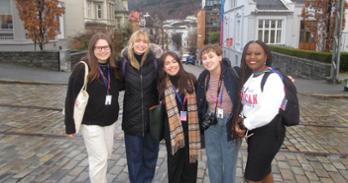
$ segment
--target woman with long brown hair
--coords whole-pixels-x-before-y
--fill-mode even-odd
[[[166,52],[161,57],[159,66],[160,70],[159,79],[159,93],[165,112],[164,117],[164,138],[166,142],[167,156],[168,178],[168,183],[195,183],[197,178],[197,170],[198,158],[201,151],[200,132],[198,118],[197,106],[195,89],[196,79],[194,75],[185,71],[179,57],[173,52]]]
[[[81,131],[88,154],[89,172],[90,181],[93,183],[106,183],[107,165],[108,159],[111,155],[113,147],[113,143],[115,127],[115,123],[118,117],[119,106],[118,102],[119,90],[121,86],[118,69],[114,59],[115,58],[110,38],[106,34],[100,33],[96,33],[89,41],[87,56],[83,60],[89,67],[87,90],[89,97],[82,122]],[[65,116],[66,134],[71,138],[75,138],[77,132],[75,126],[73,115],[74,111],[74,106],[76,98],[84,83],[85,64],[79,62],[75,67],[69,79],[68,87],[65,104]]]

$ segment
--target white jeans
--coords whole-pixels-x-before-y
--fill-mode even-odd
[[[115,127],[115,123],[111,125],[103,127],[95,125],[82,125],[82,134],[87,151],[88,155],[89,169],[89,175],[91,183],[106,183],[107,163],[108,158],[110,157],[112,152],[114,139]]]

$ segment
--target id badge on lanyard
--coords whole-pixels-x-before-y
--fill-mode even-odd
[[[109,94],[110,88],[111,87],[110,84],[111,80],[110,79],[110,69],[108,66],[107,75],[107,79],[104,75],[100,67],[99,66],[99,71],[103,79],[103,82],[106,88],[106,94],[107,92],[105,99],[105,106],[110,106],[112,103],[112,95]]]
[[[180,111],[180,120],[183,121],[187,121],[187,111]]]
[[[111,105],[112,101],[112,95],[108,95],[110,94],[106,95],[105,102],[105,104],[106,106]]]
[[[220,94],[220,98],[219,96],[220,100],[219,104],[220,102],[220,107],[217,107],[216,116],[217,118],[222,119],[224,118],[224,112],[222,107],[223,93],[224,90],[222,89]]]

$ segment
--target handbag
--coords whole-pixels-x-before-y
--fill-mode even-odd
[[[160,142],[163,138],[163,106],[160,104],[156,105],[155,105],[149,108],[149,126],[150,134],[155,141]]]
[[[75,100],[74,107],[73,116],[75,127],[75,133],[77,134],[79,131],[85,111],[88,102],[89,96],[89,95],[87,92],[87,87],[88,79],[87,81],[88,70],[88,66],[85,62],[81,61],[80,62],[84,64],[85,68],[84,81],[84,83]]]

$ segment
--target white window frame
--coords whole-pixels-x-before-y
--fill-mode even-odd
[[[91,1],[87,1],[87,9],[86,7],[87,13],[87,18],[94,18],[93,15],[93,2]]]
[[[236,22],[235,29],[235,37],[233,41],[234,41],[234,45],[237,47],[240,47],[241,46],[242,36],[242,17],[238,12],[235,16],[235,24]]]
[[[96,11],[95,10],[96,19],[103,19],[103,3],[95,3],[95,9]]]
[[[15,34],[14,33],[14,17],[12,7],[14,6],[12,1],[11,0],[7,0],[9,1],[9,7],[10,11],[9,13],[11,14],[6,14],[4,15],[9,15],[11,16],[12,26],[11,28],[5,28],[3,29],[0,27],[0,40],[10,40],[14,39]],[[2,22],[0,22],[0,26],[1,26]]]
[[[283,44],[284,42],[285,29],[284,29],[286,24],[285,23],[285,18],[281,17],[273,17],[275,18],[267,17],[260,17],[256,19],[256,39],[260,40],[268,44]],[[275,23],[274,27],[270,26],[272,25],[272,21],[276,21],[273,23]],[[265,38],[266,32],[267,30],[268,34],[268,38]],[[260,28],[259,26],[261,20],[262,21],[262,25]],[[281,22],[281,26],[279,27],[278,28],[278,23]],[[259,36],[259,31],[261,31],[261,39]],[[266,23],[268,20],[268,25],[266,28]],[[278,33],[280,30],[280,35],[278,38]],[[272,31],[273,33],[273,39],[272,36]],[[273,40],[273,41],[270,40],[274,39]]]

